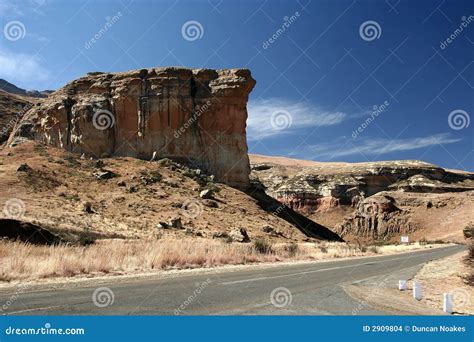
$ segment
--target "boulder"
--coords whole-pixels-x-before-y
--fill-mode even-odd
[[[183,227],[182,222],[180,217],[175,217],[171,219],[170,218],[169,225],[170,227],[178,229],[183,229]]]
[[[17,172],[28,172],[32,170],[25,162],[24,164],[22,164],[17,168]]]
[[[246,230],[247,229],[241,228],[236,229],[232,230],[229,236],[233,241],[242,242],[250,242],[250,239]]]
[[[209,199],[213,198],[213,191],[209,189],[207,189],[200,192],[200,198],[205,199]]]
[[[98,180],[105,180],[113,178],[117,176],[114,172],[106,170],[101,170],[93,173],[93,176]]]
[[[170,227],[166,222],[162,222],[160,221],[157,225],[156,227],[159,229],[169,229]]]
[[[89,214],[94,213],[94,212],[92,208],[92,204],[89,202],[84,202],[82,205],[82,209],[84,212]]]
[[[267,225],[266,225],[262,227],[262,231],[266,233],[270,233],[274,232],[274,229],[271,227]]]

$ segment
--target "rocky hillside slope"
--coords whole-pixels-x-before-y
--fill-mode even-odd
[[[315,221],[332,229],[347,240],[398,239],[400,235],[410,235],[414,238],[462,240],[462,229],[469,221],[474,220],[474,174],[444,169],[431,164],[419,161],[392,161],[365,163],[325,163],[251,155],[252,181],[263,186],[266,192],[292,208],[307,215]]]
[[[221,239],[231,242],[248,242],[260,238],[270,241],[302,241],[311,238],[337,240],[338,236],[289,209],[285,209],[286,214],[293,218],[302,217],[305,225],[298,226],[298,222],[279,217],[281,209],[276,213],[263,203],[262,196],[255,198],[241,191],[215,181],[213,177],[205,175],[202,171],[169,160],[147,161],[129,157],[115,157],[99,159],[82,158],[77,154],[36,142],[28,140],[11,147],[0,148],[0,203],[3,209],[0,213],[0,236],[20,239],[38,243],[65,241],[75,243],[87,243],[100,238],[153,239],[164,237],[194,236],[199,239]]]
[[[24,96],[17,95],[0,90],[0,144],[4,143],[8,138],[14,127],[21,119],[26,112],[31,109],[33,105],[39,101],[38,99]]]
[[[137,70],[119,73],[106,73],[94,72],[72,82],[52,94],[39,105],[28,112],[16,129],[10,143],[23,137],[30,138],[89,157],[125,156],[147,159],[168,157],[192,164],[232,186],[246,189],[249,185],[249,163],[247,154],[246,127],[248,95],[255,84],[248,69],[209,70],[168,67]]]

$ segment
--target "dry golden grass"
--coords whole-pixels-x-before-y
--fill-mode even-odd
[[[129,274],[168,269],[194,268],[269,262],[299,260],[316,260],[367,255],[381,253],[382,247],[362,249],[342,243],[287,243],[271,244],[269,250],[263,254],[255,243],[227,243],[217,240],[186,238],[181,239],[169,238],[164,238],[157,240],[101,240],[92,245],[77,247],[63,245],[51,246],[40,246],[4,240],[0,242],[0,281],[7,282],[22,280],[37,280],[47,278],[55,278],[81,276],[95,276],[109,274]]]

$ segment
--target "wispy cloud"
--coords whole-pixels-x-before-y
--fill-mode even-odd
[[[355,155],[368,156],[381,155],[396,152],[415,150],[440,144],[449,144],[461,141],[463,139],[453,137],[448,133],[442,133],[424,137],[397,139],[392,140],[385,138],[361,138],[356,140],[349,138],[339,138],[330,143],[324,143],[307,147],[307,155],[310,159],[331,160],[347,156]]]
[[[21,9],[18,3],[17,5],[18,1],[6,0],[0,0],[0,17],[7,18],[15,18],[23,16],[27,16],[28,14],[33,13],[40,15],[44,15],[41,9],[45,5],[49,4],[50,0],[30,0],[21,2]]]
[[[24,12],[20,9],[18,5],[12,2],[4,0],[0,0],[0,17],[14,17],[23,16]]]
[[[257,100],[249,103],[248,108],[249,115],[248,122],[248,136],[249,140],[254,140],[267,138],[276,136],[292,134],[301,129],[311,127],[318,127],[336,125],[342,122],[348,116],[342,112],[334,112],[326,111],[317,106],[311,106],[306,103],[294,102],[282,99],[274,99]]]
[[[15,53],[4,50],[0,50],[0,78],[3,78],[10,82],[24,84],[28,85],[33,82],[42,81],[46,81],[50,76],[48,70],[43,67],[38,57],[36,56],[20,53]]]

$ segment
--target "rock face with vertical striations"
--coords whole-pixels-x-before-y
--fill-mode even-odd
[[[123,73],[93,73],[74,81],[52,94],[40,105],[35,107],[27,113],[10,138],[10,144],[22,137],[31,138],[75,152],[95,157],[114,156],[127,156],[148,159],[159,157],[167,157],[191,164],[215,175],[216,179],[235,187],[246,188],[249,184],[250,167],[247,152],[246,134],[247,104],[248,96],[255,84],[248,69],[209,70],[168,67],[137,70]]]
[[[307,216],[315,222],[331,229],[346,241],[363,241],[386,240],[399,241],[400,235],[409,235],[411,239],[428,239],[450,241],[463,241],[462,227],[474,220],[474,173],[464,171],[444,169],[435,165],[420,161],[412,160],[357,163],[305,161],[280,157],[272,157],[257,155],[250,155],[252,173],[251,178],[252,182],[262,187],[266,193],[295,210]]]

